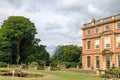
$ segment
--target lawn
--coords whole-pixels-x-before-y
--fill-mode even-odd
[[[43,71],[45,70],[39,72],[41,72],[51,74],[58,76],[57,77],[49,79],[45,79],[48,80],[103,80],[103,79],[96,76],[88,75],[89,74],[84,74],[72,72],[58,71]]]
[[[73,72],[59,71],[54,71],[40,70],[31,70],[32,72],[41,73],[42,73],[46,76],[47,74],[47,77],[41,78],[25,78],[11,77],[6,77],[0,76],[0,80],[103,80],[103,79],[98,77],[86,74],[77,73]]]

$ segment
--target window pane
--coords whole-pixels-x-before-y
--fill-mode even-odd
[[[87,31],[88,36],[90,33],[91,35],[91,30],[89,28]]]
[[[95,41],[95,47],[96,49],[99,48],[100,43],[99,45],[99,39],[98,39],[96,40]]]
[[[118,56],[118,67],[120,67],[120,56]]]
[[[100,60],[99,62],[99,56],[96,56],[96,68],[100,68],[100,62],[99,64]]]
[[[106,68],[110,68],[110,56],[106,56]]]
[[[106,36],[105,39],[105,47],[108,48],[110,47],[110,36]]]
[[[87,67],[90,68],[90,56],[87,56]]]
[[[87,49],[90,49],[90,41],[87,41]]]
[[[118,42],[118,47],[120,47],[120,42]]]
[[[117,24],[117,28],[120,29],[120,22],[118,23]]]
[[[105,30],[109,30],[109,25],[105,25]]]
[[[98,33],[99,33],[99,28],[95,28],[95,32]]]
[[[110,47],[110,44],[106,44],[106,47]]]
[[[118,36],[117,39],[117,47],[120,47],[120,36]]]

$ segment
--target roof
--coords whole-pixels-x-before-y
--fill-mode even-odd
[[[99,26],[105,24],[117,21],[120,21],[120,14],[116,14],[118,15],[115,15],[108,17],[102,19],[96,20],[93,18],[91,22],[83,24],[83,29],[82,27],[83,30],[86,29],[93,27]]]

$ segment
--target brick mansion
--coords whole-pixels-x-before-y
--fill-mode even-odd
[[[116,15],[114,15],[109,17],[98,20],[92,19],[93,20],[89,23],[84,24],[82,29],[83,31],[83,40],[82,38],[83,46],[82,63],[83,69],[101,69],[105,70],[106,69],[114,66],[116,67],[120,67],[120,14]]]

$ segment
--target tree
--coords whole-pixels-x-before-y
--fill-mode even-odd
[[[12,16],[10,17],[6,20],[4,22],[2,26],[1,27],[1,31],[0,29],[1,33],[0,35],[1,40],[2,38],[5,40],[1,41],[1,42],[3,47],[1,47],[3,51],[4,47],[6,49],[6,47],[12,50],[11,52],[15,54],[13,55],[16,55],[16,60],[17,64],[19,63],[21,56],[20,56],[22,51],[22,47],[25,46],[21,43],[26,42],[28,41],[28,43],[33,41],[31,40],[33,40],[36,33],[36,30],[34,24],[28,19],[24,17],[20,16]],[[7,43],[5,44],[2,43]],[[11,42],[13,43],[10,43]]]
[[[35,36],[36,32],[37,34],[36,29],[34,23],[33,23],[27,18],[20,16],[11,16],[6,20],[5,20],[1,27],[0,32],[0,61],[2,61],[12,63],[16,63],[18,64],[22,62],[26,63],[34,61],[47,60],[49,57],[49,53],[46,51],[45,46],[41,45],[39,45],[40,39],[36,39]],[[28,56],[30,59],[32,60],[28,60]],[[33,57],[35,58],[32,58]]]
[[[53,60],[51,61],[64,62],[79,62],[80,60],[80,59],[82,52],[82,48],[75,45],[66,45],[64,46],[58,46],[54,52],[54,54],[53,54],[51,59]]]

